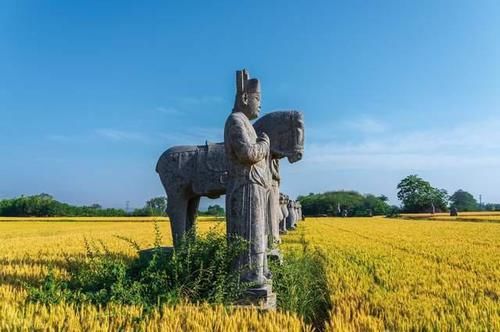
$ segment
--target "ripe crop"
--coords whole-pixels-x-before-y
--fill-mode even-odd
[[[325,257],[329,296],[331,304],[330,314],[325,324],[327,330],[500,330],[500,223],[389,219],[376,217],[372,218],[310,218],[299,224],[298,230],[287,233],[281,246],[283,253],[302,250],[304,241]],[[103,307],[65,303],[46,305],[28,302],[25,285],[39,282],[51,270],[59,278],[64,279],[67,273],[64,267],[67,256],[85,255],[84,239],[104,242],[112,250],[130,256],[136,255],[135,250],[117,236],[133,239],[142,247],[151,247],[154,240],[153,227],[151,220],[117,221],[112,222],[103,220],[41,221],[31,219],[27,221],[0,221],[0,330],[118,330],[175,331],[179,330],[254,331],[298,331],[311,329],[297,315],[279,311],[265,313],[246,308],[230,309],[218,306],[184,304],[174,307],[164,307],[146,312],[141,306],[108,305]],[[224,223],[202,220],[198,224],[198,230],[203,233],[214,226],[223,231]],[[169,222],[159,222],[165,245],[171,243]]]

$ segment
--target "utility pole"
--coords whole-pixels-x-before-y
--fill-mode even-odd
[[[126,204],[125,210],[128,214],[130,208],[129,205],[130,203],[127,199]]]

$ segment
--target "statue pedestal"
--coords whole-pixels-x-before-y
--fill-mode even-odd
[[[243,298],[239,301],[239,305],[246,306],[253,306],[265,310],[276,310],[276,293],[272,293],[272,281],[268,281],[266,285],[256,288],[249,288],[245,293]]]
[[[267,252],[267,257],[269,261],[271,261],[278,262],[280,266],[281,265],[283,264],[283,255],[282,255],[280,250],[276,248]]]

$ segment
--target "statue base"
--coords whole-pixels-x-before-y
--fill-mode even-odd
[[[272,293],[272,282],[270,279],[264,286],[255,288],[251,288],[247,289],[242,298],[238,303],[239,306],[252,306],[262,310],[275,310],[277,301],[276,298],[276,293]]]
[[[283,256],[280,250],[276,248],[267,252],[267,257],[269,261],[273,261],[278,263],[280,265],[284,264],[283,263]]]

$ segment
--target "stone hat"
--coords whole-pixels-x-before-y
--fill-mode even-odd
[[[244,92],[249,93],[259,93],[261,92],[260,87],[260,83],[258,79],[251,79],[250,80],[248,71],[245,69],[236,72],[236,77],[237,93],[240,94]]]
[[[251,79],[247,81],[245,87],[245,91],[248,93],[259,93],[261,92],[260,87],[260,83],[258,79]]]

